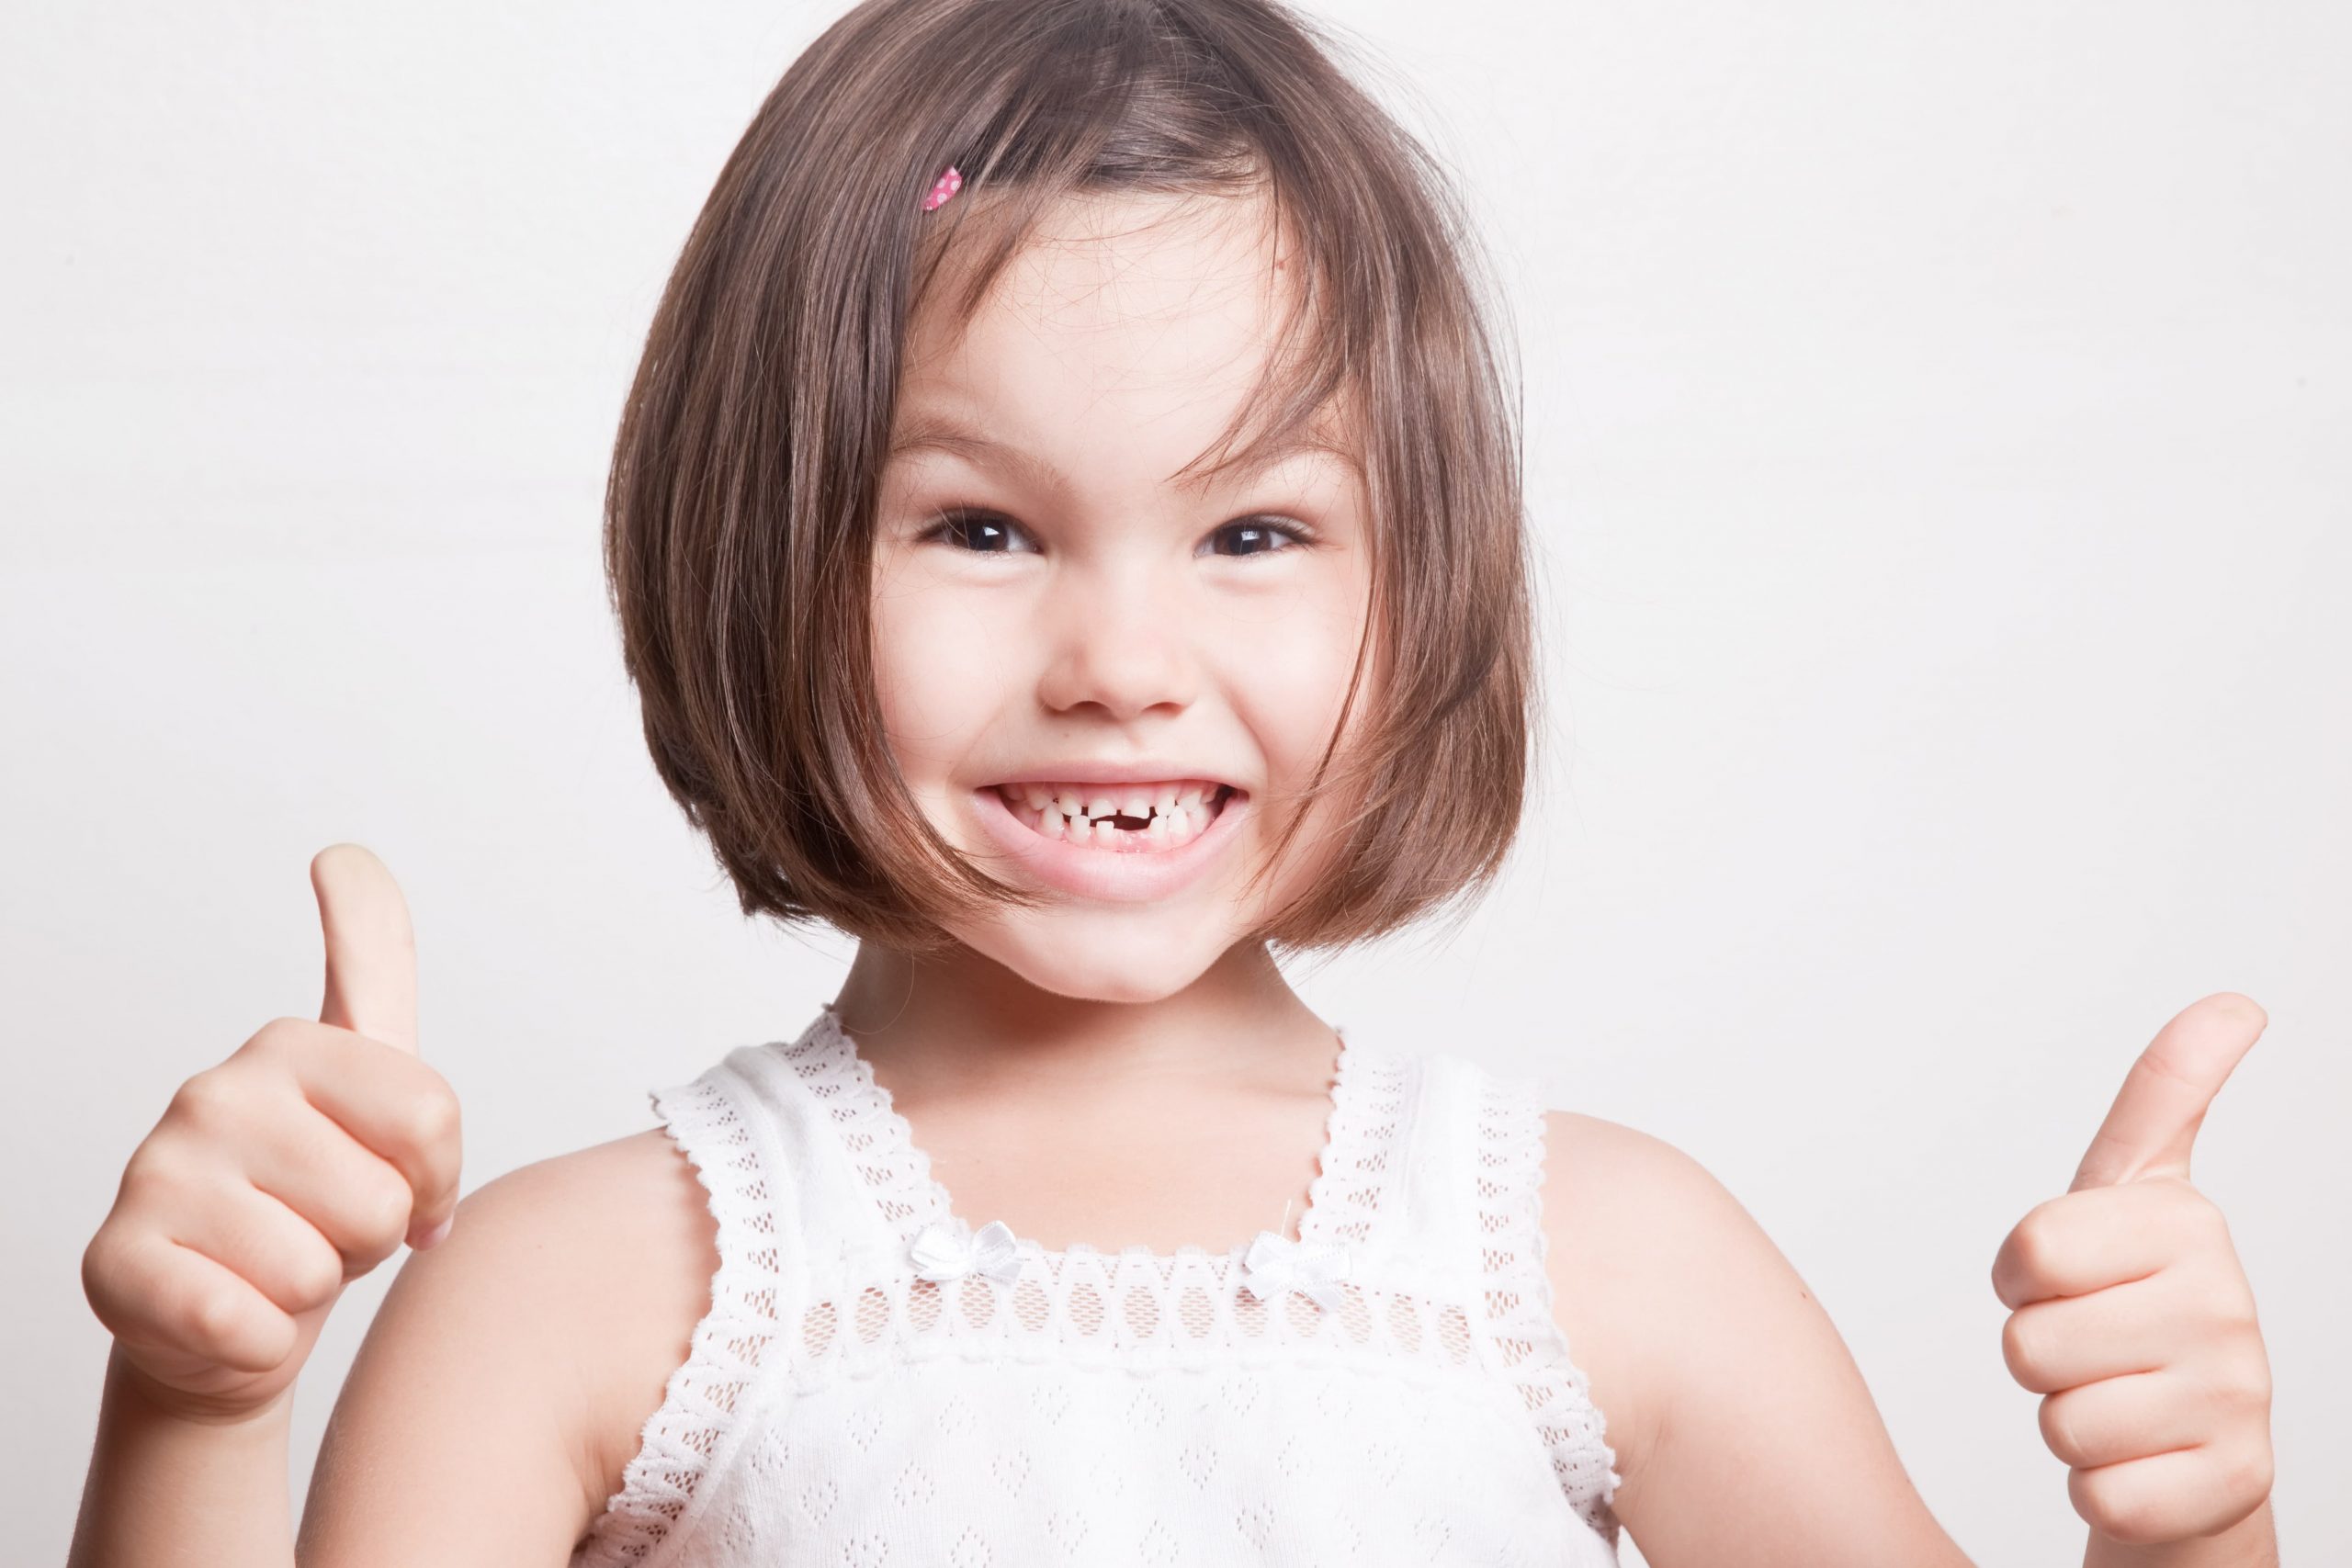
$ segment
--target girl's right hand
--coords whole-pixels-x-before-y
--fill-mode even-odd
[[[84,1290],[147,1397],[175,1412],[214,1420],[240,1419],[268,1407],[289,1388],[343,1289],[408,1242],[421,1249],[443,1239],[457,1206],[460,1156],[460,1110],[448,1082],[417,1056],[415,952],[407,906],[386,867],[364,847],[339,843],[322,852],[310,865],[325,941],[325,993],[319,1021],[282,1017],[265,1025],[225,1060],[187,1079],[128,1163],[114,1206],[83,1258]]]

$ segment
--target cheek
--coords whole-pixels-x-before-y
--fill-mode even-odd
[[[1363,609],[1338,592],[1306,595],[1274,614],[1250,616],[1249,626],[1232,627],[1223,684],[1243,708],[1243,717],[1264,748],[1275,784],[1304,783],[1340,723],[1365,623]],[[1360,722],[1371,692],[1359,691],[1351,723]],[[1366,682],[1375,675],[1375,667],[1367,649]]]
[[[994,705],[989,686],[991,666],[987,643],[936,593],[878,593],[873,604],[874,661],[879,709],[889,745],[910,785],[947,771],[963,753]]]

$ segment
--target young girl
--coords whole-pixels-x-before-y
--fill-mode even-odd
[[[504,1175],[458,1203],[458,1109],[418,1050],[408,913],[374,857],[337,845],[312,863],[328,958],[321,1019],[275,1021],[183,1089],[130,1162],[84,1276],[116,1343],[74,1564],[1023,1565],[1060,1562],[1610,1564],[1623,1526],[1655,1565],[1965,1563],[1911,1486],[1838,1335],[1747,1213],[1689,1157],[1627,1127],[1558,1111],[1464,1053],[1324,1022],[1288,987],[1274,959],[1389,933],[1483,886],[1518,825],[1535,701],[1516,434],[1454,201],[1431,164],[1275,0],[868,0],[793,65],[725,167],[662,300],[620,431],[609,490],[607,565],[654,761],[752,913],[833,923],[861,942],[841,990],[799,1028],[653,1095],[658,1128]],[[2098,1565],[2272,1562],[2267,1363],[2226,1229],[2186,1179],[2189,1137],[2262,1014],[2228,993],[2183,1011],[2141,1059],[2069,1193],[2029,1213],[1995,1260],[2009,1371],[2037,1392]],[[294,1542],[285,1479],[291,1384],[337,1295],[408,1238],[414,1246],[349,1375]]]

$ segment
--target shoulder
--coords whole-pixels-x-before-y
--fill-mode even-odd
[[[694,1329],[712,1305],[712,1283],[720,1263],[710,1199],[690,1162],[666,1130],[657,1126],[522,1168],[508,1176],[510,1220],[533,1237],[555,1277],[573,1288],[561,1298],[573,1304],[548,1325],[560,1345],[566,1371],[582,1390],[586,1417],[575,1460],[592,1517],[620,1487],[624,1469],[638,1450],[642,1427],[664,1401],[670,1378],[689,1355]]]
[[[655,1128],[512,1169],[464,1196],[443,1244],[406,1257],[368,1331],[322,1443],[302,1524],[304,1553],[329,1562],[465,1535],[486,1555],[514,1559],[566,1551],[604,1507],[705,1310],[717,1262],[715,1226],[695,1173],[662,1129]],[[419,1495],[435,1498],[433,1510],[415,1509]]]
[[[1670,1316],[1725,1261],[1725,1248],[1752,1250],[1763,1235],[1745,1209],[1702,1165],[1673,1145],[1618,1122],[1556,1109],[1545,1112],[1545,1168],[1541,1211],[1555,1315],[1577,1364],[1589,1378],[1589,1392],[1629,1491],[1654,1452],[1671,1393],[1669,1348],[1683,1341]]]
[[[1656,1437],[1656,1391],[1640,1357],[1649,1339],[1639,1319],[1639,1252],[1653,1229],[1663,1186],[1677,1179],[1659,1170],[1675,1163],[1670,1146],[1618,1122],[1567,1111],[1547,1111],[1544,1119],[1545,1144],[1541,1213],[1555,1316],[1567,1341],[1570,1356],[1589,1378],[1589,1392],[1626,1483],[1643,1470]]]
[[[1618,1452],[1623,1483],[1612,1506],[1655,1562],[1721,1562],[1766,1538],[1821,1560],[1966,1565],[1912,1484],[1853,1357],[1804,1279],[1746,1208],[1700,1162],[1664,1141],[1615,1122],[1571,1112],[1549,1111],[1543,1222],[1556,1315]]]

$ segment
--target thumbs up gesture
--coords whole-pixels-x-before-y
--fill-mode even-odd
[[[2267,1024],[2263,1009],[2244,996],[2224,991],[2196,1002],[2170,1021],[2134,1063],[2065,1194],[2032,1208],[2000,1245],[1991,1273],[1996,1294],[2011,1311],[2003,1332],[2003,1355],[2015,1380],[2043,1398],[2039,1419],[2045,1443],[2068,1466],[2072,1506],[2095,1531],[2093,1562],[2165,1564],[2276,1561],[2268,1555],[2204,1557],[2171,1544],[2220,1534],[2263,1509],[2273,1483],[2269,1369],[2251,1290],[2219,1209],[2188,1182],[2191,1145],[2212,1099]]]
[[[417,1056],[415,949],[406,902],[382,863],[357,844],[325,849],[311,864],[325,945],[325,993],[318,1021],[283,1017],[266,1024],[225,1060],[187,1078],[127,1165],[113,1208],[84,1255],[84,1290],[143,1396],[173,1410],[222,1421],[270,1406],[291,1385],[343,1288],[396,1251],[403,1240],[430,1247],[448,1232],[458,1198],[461,1120],[451,1086]]]

